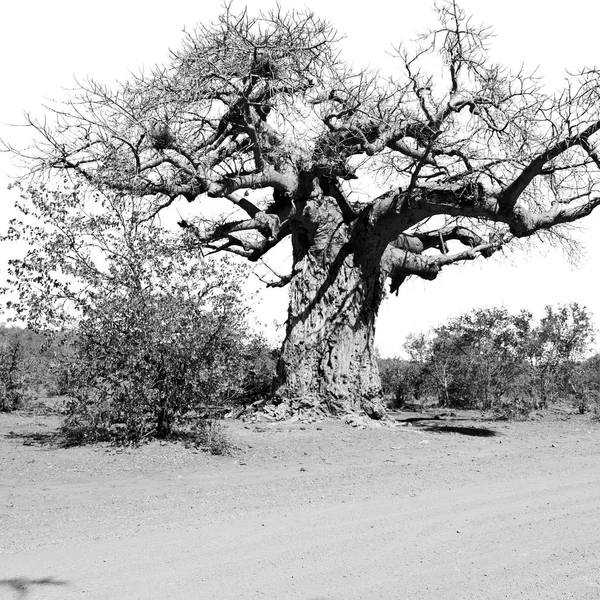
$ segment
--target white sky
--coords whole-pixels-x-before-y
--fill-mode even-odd
[[[6,127],[10,123],[23,123],[22,114],[27,110],[40,114],[45,98],[61,98],[76,76],[90,76],[109,84],[116,79],[125,79],[129,71],[164,61],[169,48],[178,47],[183,27],[191,28],[198,21],[214,18],[221,10],[221,0],[173,0],[158,2],[151,0],[106,0],[94,3],[69,0],[25,0],[4,5],[0,25],[0,62],[2,77],[0,100],[0,136],[25,145],[28,131]],[[543,306],[575,300],[591,308],[600,327],[600,292],[596,281],[600,270],[600,214],[585,220],[581,238],[588,251],[577,269],[572,269],[560,252],[552,250],[532,255],[515,254],[509,259],[493,259],[447,268],[434,283],[414,278],[402,287],[398,296],[385,299],[379,315],[377,345],[385,356],[397,354],[407,333],[422,331],[454,315],[474,307],[506,305],[510,309],[528,308],[539,313]],[[496,33],[492,48],[492,57],[516,68],[523,63],[546,77],[549,86],[559,86],[565,70],[600,64],[597,27],[600,5],[592,0],[552,3],[540,0],[506,0],[495,2],[464,0],[459,4],[479,21],[491,25]],[[345,44],[347,54],[354,63],[378,65],[392,45],[410,39],[414,33],[434,24],[432,4],[426,1],[396,2],[377,0],[357,4],[353,11],[347,1],[323,0],[280,0],[284,8],[307,6],[330,21],[347,36]],[[269,290],[262,292],[257,314],[271,333],[273,321],[284,322],[286,307],[286,290]],[[4,233],[15,195],[5,189],[15,168],[6,155],[0,155],[0,233]],[[250,9],[273,7],[275,2],[248,1]],[[5,259],[13,251],[5,244],[0,246],[0,257]],[[0,259],[0,286],[4,277],[4,261]]]

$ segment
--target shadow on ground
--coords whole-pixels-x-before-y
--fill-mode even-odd
[[[398,422],[407,423],[418,423],[426,421],[438,421],[443,420],[441,416],[436,415],[434,416],[408,417],[409,418],[398,418],[394,419]],[[454,417],[451,419],[453,422],[460,421],[467,421],[472,420],[468,418]]]
[[[434,433],[446,433],[464,435],[474,437],[493,437],[501,434],[497,431],[489,428],[474,425],[460,424],[456,424],[462,422],[473,422],[473,418],[463,417],[457,417],[453,415],[450,418],[440,415],[429,416],[407,417],[405,418],[395,417],[395,422],[411,425],[417,429]]]
[[[470,426],[463,426],[447,425],[439,423],[431,423],[424,425],[418,425],[418,428],[428,432],[439,433],[452,433],[474,437],[492,437],[500,435],[496,430],[482,427]]]
[[[11,431],[1,436],[6,439],[20,441],[25,445],[30,446],[60,446],[59,437],[56,431],[32,432],[19,432]]]
[[[0,587],[6,587],[15,592],[17,600],[21,600],[25,599],[34,586],[60,586],[67,585],[67,581],[58,580],[53,577],[48,577],[37,579],[31,579],[23,577],[17,577],[19,578],[0,579]]]

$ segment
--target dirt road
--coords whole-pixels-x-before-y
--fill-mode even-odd
[[[152,444],[137,450],[118,451],[104,447],[61,450],[36,442],[31,446],[31,432],[43,433],[55,425],[52,417],[7,416],[0,421],[0,598],[27,600],[81,598],[131,600],[207,599],[338,600],[571,598],[600,599],[600,427],[585,416],[506,424],[449,419],[416,421],[396,429],[357,430],[341,423],[229,425],[229,435],[238,449],[230,457],[214,457],[175,445]]]

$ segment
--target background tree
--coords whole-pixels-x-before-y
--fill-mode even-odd
[[[542,401],[544,405],[558,397],[568,395],[572,390],[572,381],[577,365],[584,359],[595,336],[591,314],[587,308],[576,302],[556,307],[546,306],[544,315],[530,340],[529,353],[530,361],[534,366]]]
[[[505,309],[493,308],[489,309],[479,309],[452,319],[447,323],[435,328],[429,336],[417,336],[409,340],[408,346],[415,354],[415,346],[422,344],[420,351],[424,367],[437,392],[440,405],[458,408],[478,408],[488,410],[498,403],[502,397],[512,394],[520,387],[528,369],[525,355],[531,332],[531,314],[524,311],[513,316]]]
[[[21,408],[34,398],[34,393],[46,384],[45,375],[48,358],[44,351],[44,338],[30,330],[17,327],[10,327],[3,324],[0,327],[0,412]]]
[[[499,409],[508,411],[547,406],[548,402],[573,397],[578,406],[582,406],[595,388],[595,380],[591,373],[596,362],[591,359],[584,361],[594,337],[591,315],[587,308],[573,303],[554,307],[547,306],[543,318],[536,322],[527,310],[512,315],[504,308],[477,309],[454,318],[424,334],[415,335],[408,338],[405,347],[411,358],[411,364],[420,366],[420,387],[436,397],[439,405],[457,408]]]
[[[414,360],[405,360],[397,358],[380,358],[378,363],[383,393],[389,404],[395,408],[401,408],[413,402],[421,401],[427,390],[427,384],[428,372],[425,363]]]
[[[381,389],[373,343],[374,323],[387,278],[395,292],[410,275],[433,280],[444,266],[489,256],[505,246],[535,235],[547,242],[567,240],[565,226],[589,214],[599,204],[596,141],[600,123],[597,71],[588,68],[569,78],[563,92],[545,93],[536,79],[523,72],[513,73],[486,58],[489,30],[477,26],[451,1],[438,7],[439,24],[418,39],[415,48],[397,47],[399,72],[389,76],[364,70],[356,72],[342,62],[336,50],[337,34],[331,25],[306,12],[273,11],[255,16],[226,9],[218,22],[197,26],[168,64],[112,90],[92,81],[84,82],[75,97],[57,110],[55,125],[29,120],[41,135],[29,155],[33,174],[57,170],[92,188],[116,190],[146,200],[142,209],[149,219],[182,198],[192,201],[212,197],[236,210],[224,210],[220,219],[190,218],[179,222],[203,249],[233,252],[256,262],[289,236],[293,250],[292,270],[279,284],[289,283],[290,301],[285,339],[278,365],[278,394],[282,401],[311,395],[332,412],[357,409],[381,417]]]
[[[566,383],[568,386],[567,393],[573,400],[575,406],[580,414],[584,414],[593,406],[596,414],[596,418],[600,418],[600,355],[597,354],[577,364],[569,371]]]
[[[18,336],[9,334],[4,330],[0,330],[0,412],[9,412],[19,407],[23,402],[27,396],[28,381],[27,380],[27,374],[30,361],[26,353],[23,345]]]

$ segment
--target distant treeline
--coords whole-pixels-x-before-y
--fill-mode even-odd
[[[547,306],[541,319],[535,320],[531,312],[523,311],[514,314],[503,308],[477,309],[459,316],[427,332],[409,336],[404,346],[408,359],[393,358],[380,360],[382,385],[393,407],[400,407],[413,403],[429,403],[450,408],[471,408],[497,412],[501,416],[513,417],[524,416],[532,409],[545,407],[558,400],[572,401],[579,412],[583,413],[595,406],[600,395],[600,355],[590,356],[595,334],[590,310],[574,302],[556,307]]]
[[[223,411],[270,399],[271,384],[278,352],[258,336],[250,335],[237,298],[221,294],[213,300],[209,310],[196,298],[146,294],[106,297],[73,329],[46,338],[30,330],[13,327],[0,327],[0,412],[24,407],[38,396],[65,396],[66,400],[63,433],[72,444],[99,441],[137,442],[148,437],[171,437]],[[458,409],[478,409],[495,413],[498,417],[517,418],[561,400],[571,402],[581,414],[600,405],[600,355],[591,355],[594,332],[590,310],[576,303],[555,307],[547,306],[541,319],[536,320],[527,310],[514,314],[503,308],[480,309],[465,313],[427,332],[409,337],[403,347],[409,358],[380,359],[381,384],[391,407],[402,407],[416,403]]]
[[[11,411],[23,405],[28,398],[32,397],[33,390],[38,384],[46,379],[48,359],[44,343],[44,338],[30,330],[16,327],[7,327],[3,325],[0,329],[0,412]]]

